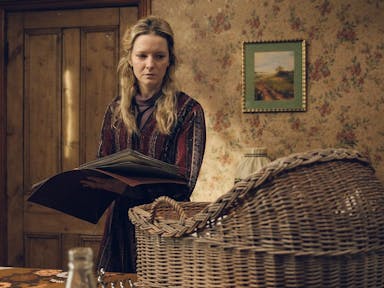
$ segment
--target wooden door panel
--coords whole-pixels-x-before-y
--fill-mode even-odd
[[[53,175],[61,170],[60,152],[61,128],[60,121],[61,99],[61,35],[60,31],[54,31],[50,33],[35,30],[34,33],[26,33],[25,38],[25,84],[24,97],[25,101],[24,122],[25,158],[26,164],[24,169],[25,173],[24,184],[27,192],[32,184],[42,180],[49,175]]]
[[[60,249],[64,252],[62,256],[62,265],[63,269],[67,269],[68,259],[68,255],[67,251],[71,248],[76,247],[91,247],[92,251],[93,251],[94,257],[92,258],[96,259],[98,251],[99,244],[101,240],[101,236],[97,235],[74,234],[68,233],[64,233],[66,234],[61,234],[61,242],[62,248]]]
[[[56,234],[45,234],[29,233],[25,233],[26,259],[26,266],[29,267],[43,268],[48,267],[60,267],[62,264],[62,255],[61,250],[62,248],[60,236]]]
[[[8,20],[8,34],[10,53],[8,66],[7,99],[7,165],[8,170],[7,187],[9,211],[8,218],[13,224],[9,226],[8,241],[9,245],[8,264],[16,266],[29,266],[66,269],[68,249],[74,246],[91,246],[96,254],[101,237],[105,220],[104,218],[96,225],[78,219],[57,211],[25,201],[32,184],[53,175],[58,172],[75,168],[81,163],[95,159],[97,150],[102,119],[107,105],[118,92],[116,69],[119,53],[119,41],[127,26],[137,20],[138,8],[117,8],[27,12],[10,13]]]
[[[82,110],[83,124],[82,130],[88,132],[82,134],[84,153],[85,157],[82,160],[86,162],[95,159],[99,141],[100,135],[101,122],[107,105],[117,93],[117,82],[116,71],[118,52],[118,27],[113,27],[96,30],[90,30],[86,29],[82,34],[82,66],[82,102],[81,106]]]
[[[76,28],[63,29],[63,42],[62,93],[62,141],[63,145],[62,150],[62,168],[64,171],[72,169],[80,165],[80,48],[80,30]]]
[[[101,9],[87,9],[65,10],[42,11],[30,12],[26,13],[24,23],[24,27],[30,29],[47,28],[45,27],[56,28],[83,27],[90,27],[119,25],[120,17],[118,8],[103,8]]]
[[[15,266],[19,265],[24,262],[23,237],[23,205],[24,201],[23,178],[23,81],[23,57],[24,49],[23,14],[19,13],[10,13],[8,19],[8,26],[13,28],[8,30],[9,55],[7,67],[7,130],[7,137],[6,141],[7,145],[7,183],[8,229],[8,265]]]

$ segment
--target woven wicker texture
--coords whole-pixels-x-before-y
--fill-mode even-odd
[[[132,208],[128,213],[136,229],[138,255],[137,266],[139,287],[330,287],[384,287],[384,188],[375,175],[368,161],[356,151],[343,149],[326,149],[297,154],[275,160],[243,181],[236,183],[232,189],[212,203],[191,202],[179,203],[162,196],[153,203]]]

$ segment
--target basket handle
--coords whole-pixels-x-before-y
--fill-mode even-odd
[[[150,216],[149,221],[152,225],[154,221],[157,208],[161,203],[165,203],[169,205],[175,210],[179,217],[179,221],[183,224],[185,223],[186,217],[184,210],[178,202],[171,198],[166,196],[161,196],[155,200],[152,204],[150,212]]]

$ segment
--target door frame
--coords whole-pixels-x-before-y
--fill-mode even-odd
[[[7,130],[7,125],[6,120],[7,116],[6,101],[6,83],[7,77],[6,73],[7,57],[8,50],[6,34],[6,17],[8,12],[22,11],[41,10],[91,8],[133,6],[138,8],[138,18],[151,14],[151,0],[84,0],[80,1],[76,0],[2,0],[0,3],[0,266],[7,266],[8,242],[8,220],[7,197],[6,192],[7,185],[6,181],[7,177]]]

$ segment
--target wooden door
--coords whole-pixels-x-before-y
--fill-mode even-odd
[[[7,21],[7,33],[9,49],[7,72],[7,192],[12,200],[8,206],[8,218],[11,225],[8,229],[8,265],[67,269],[67,250],[74,246],[92,246],[96,255],[103,228],[103,220],[94,225],[45,207],[30,203],[25,201],[32,184],[56,173],[74,168],[80,164],[94,159],[96,155],[102,118],[107,105],[118,92],[116,70],[119,54],[119,42],[126,28],[138,19],[137,7],[39,11],[33,12],[17,12],[9,13]]]

